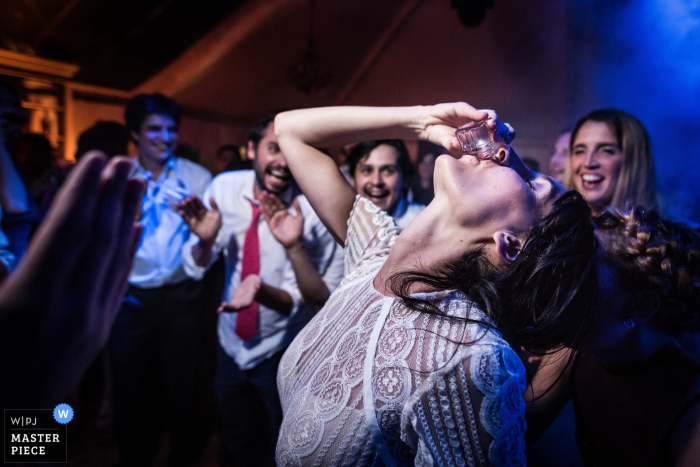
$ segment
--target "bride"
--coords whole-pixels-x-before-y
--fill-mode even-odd
[[[320,312],[295,339],[283,357],[277,379],[285,416],[277,446],[277,465],[524,465],[524,410],[525,370],[514,348],[543,350],[576,343],[589,317],[594,284],[590,264],[596,248],[589,210],[579,193],[569,192],[549,177],[529,170],[508,144],[513,137],[512,128],[499,122],[493,111],[479,111],[464,103],[397,108],[337,107],[296,110],[278,115],[273,127],[292,174],[320,218],[346,250],[345,278]],[[358,141],[382,138],[425,139],[441,145],[451,152],[437,158],[434,177],[435,200],[400,233],[388,215],[368,200],[356,195],[332,161],[321,150]],[[465,123],[486,119],[498,151],[487,161],[461,155],[454,130]]]

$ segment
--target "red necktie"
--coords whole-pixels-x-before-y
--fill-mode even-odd
[[[251,201],[252,213],[252,221],[246,233],[244,241],[243,249],[241,273],[240,281],[242,282],[249,274],[260,274],[260,253],[258,231],[258,223],[261,213],[260,208]],[[258,328],[258,318],[259,306],[257,302],[253,302],[251,306],[238,312],[236,321],[235,332],[243,341],[247,341],[257,334]]]

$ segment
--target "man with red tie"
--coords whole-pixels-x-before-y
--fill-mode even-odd
[[[225,255],[226,281],[218,323],[219,357],[216,383],[221,421],[221,465],[274,465],[274,451],[282,415],[276,383],[277,369],[281,356],[296,335],[322,305],[343,277],[343,250],[332,238],[294,182],[276,140],[273,115],[264,116],[254,124],[249,134],[248,153],[254,169],[222,173],[215,178],[205,192],[203,201],[191,196],[176,207],[190,227],[192,235],[183,249],[183,263],[189,276],[199,278],[221,253]]]

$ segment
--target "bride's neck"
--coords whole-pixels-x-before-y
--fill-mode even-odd
[[[412,271],[432,273],[462,257],[465,252],[476,247],[477,241],[469,238],[468,232],[463,231],[455,232],[437,216],[431,216],[427,210],[417,217],[409,225],[400,235],[374,280],[375,288],[381,293],[387,296],[395,296],[390,288],[391,278],[399,273]],[[416,282],[411,285],[410,293],[431,292],[439,290],[422,282]]]
[[[392,277],[399,273],[412,271],[429,272],[435,270],[438,263],[433,259],[432,248],[426,248],[426,244],[430,243],[429,238],[424,242],[408,237],[404,239],[403,232],[390,252],[387,259],[378,272],[374,280],[375,289],[386,296],[395,296],[390,287]],[[437,289],[418,282],[411,285],[410,293],[425,292],[431,292]]]

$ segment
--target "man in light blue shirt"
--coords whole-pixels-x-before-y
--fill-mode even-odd
[[[190,234],[188,226],[170,206],[190,195],[202,195],[212,176],[205,168],[187,160],[175,157],[172,152],[176,148],[180,115],[178,104],[161,94],[135,96],[127,105],[125,117],[127,127],[138,148],[137,162],[132,176],[147,180],[147,189],[142,201],[140,223],[144,228],[129,280],[129,289],[113,327],[110,342],[115,417],[120,466],[151,466],[161,442],[163,425],[169,425],[171,452],[169,465],[195,466],[204,447],[198,435],[197,391],[204,385],[200,379],[201,359],[201,332],[204,316],[202,312],[202,285],[188,277],[182,266],[181,251]]]
[[[15,89],[7,83],[0,82],[0,221],[2,221],[2,212],[17,219],[22,219],[29,209],[29,198],[23,182],[12,160],[10,153],[11,149],[21,132],[21,127],[26,121],[26,117],[20,103],[19,97]],[[0,279],[4,279],[12,270],[23,254],[29,239],[29,229],[17,230],[24,235],[13,236],[12,225],[7,225],[5,220],[5,231],[0,226]]]
[[[0,282],[4,280],[8,276],[10,272],[14,268],[15,258],[9,249],[9,242],[6,236],[0,227]],[[0,220],[2,217],[2,210],[0,207]]]

